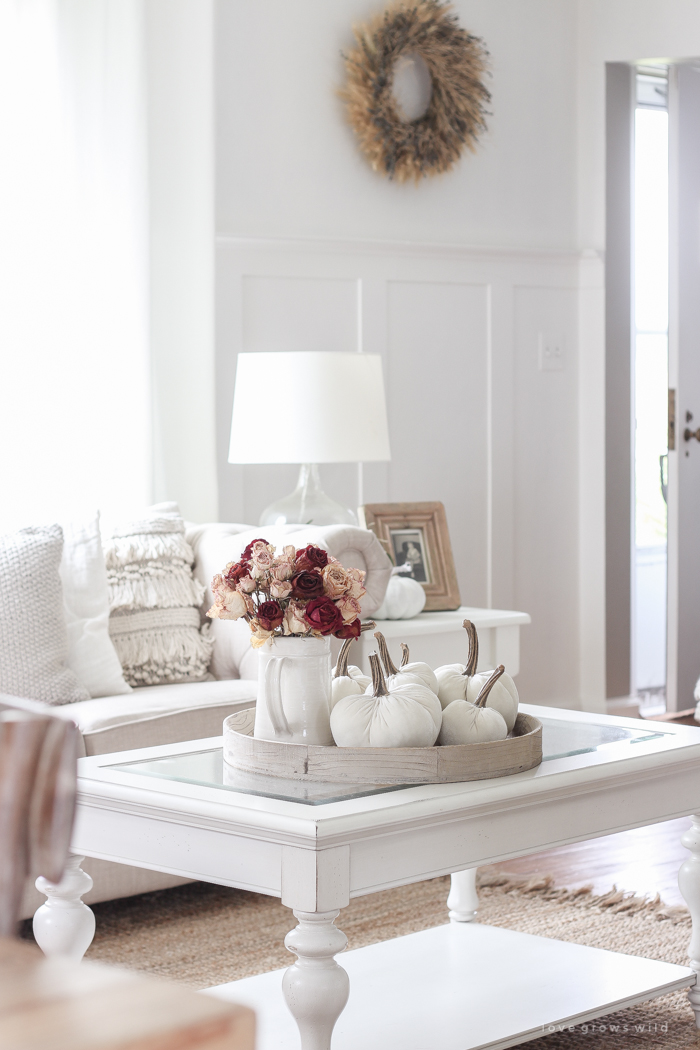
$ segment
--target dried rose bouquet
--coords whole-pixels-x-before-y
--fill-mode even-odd
[[[366,572],[356,569],[347,569],[318,545],[310,544],[297,551],[294,546],[285,546],[280,556],[265,539],[256,539],[246,547],[238,562],[229,562],[224,572],[215,576],[211,584],[215,603],[206,615],[213,618],[230,619],[245,618],[251,627],[251,644],[257,648],[270,638],[283,636],[357,638],[361,632],[359,601],[366,592],[363,583]]]

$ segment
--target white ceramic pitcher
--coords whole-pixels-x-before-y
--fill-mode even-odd
[[[330,727],[331,662],[329,637],[319,639],[292,636],[273,639],[258,650],[258,693],[254,731],[255,738],[320,745],[333,745]]]

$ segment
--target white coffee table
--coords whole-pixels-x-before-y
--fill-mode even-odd
[[[214,992],[256,1007],[260,1026],[259,1050],[299,1047],[299,1028],[303,1050],[328,1050],[333,1030],[333,1050],[468,1050],[511,1046],[547,1032],[551,1026],[581,1022],[686,986],[696,1017],[700,1016],[700,994],[695,988],[700,965],[700,816],[683,839],[691,855],[681,868],[680,885],[692,913],[691,969],[471,923],[477,909],[474,866],[533,853],[551,847],[700,812],[700,729],[526,706],[545,723],[545,761],[535,770],[498,780],[380,790],[304,786],[234,774],[224,787],[219,738],[79,760],[79,807],[73,847],[77,853],[278,896],[299,921],[284,943],[299,957],[289,969],[232,983]],[[346,937],[333,923],[350,898],[454,872],[449,902],[451,924],[349,952],[340,968],[334,957],[346,947]],[[89,912],[78,898],[86,888],[77,866],[57,889],[45,888],[50,900],[36,915],[37,938],[47,952],[84,951],[89,941]]]

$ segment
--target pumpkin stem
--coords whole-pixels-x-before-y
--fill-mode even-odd
[[[348,675],[348,660],[350,647],[354,639],[351,637],[344,640],[343,644],[339,653],[335,671],[334,678],[344,677]]]
[[[381,632],[377,631],[373,634],[377,641],[382,663],[387,674],[396,675],[399,670],[394,664],[389,653],[388,646],[385,638]]]
[[[372,653],[369,657],[372,678],[373,690],[373,696],[376,698],[382,696],[389,695],[389,691],[387,688],[379,657],[376,653]]]
[[[505,671],[504,665],[499,665],[499,667],[492,672],[489,678],[480,691],[475,702],[475,706],[481,708],[485,707],[489,694],[495,684]]]
[[[405,642],[400,643],[402,651],[401,669],[403,668],[408,664],[410,656],[409,655],[409,647]]]
[[[376,624],[374,620],[369,620],[361,624],[361,633],[365,632],[372,629],[372,630],[376,628]]]
[[[469,650],[467,662],[463,673],[465,677],[471,677],[476,673],[478,662],[479,649],[478,640],[478,634],[475,626],[470,620],[465,619],[462,625],[467,632],[469,640]]]

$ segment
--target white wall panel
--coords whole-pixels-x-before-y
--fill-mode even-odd
[[[602,671],[600,638],[603,548],[594,527],[599,511],[595,498],[599,430],[588,406],[584,428],[579,421],[580,377],[577,342],[582,330],[587,354],[585,372],[594,371],[586,325],[580,326],[580,259],[576,253],[521,252],[372,242],[242,239],[219,237],[217,248],[219,379],[219,468],[222,520],[257,521],[262,507],[294,485],[295,467],[236,467],[226,464],[235,356],[249,337],[261,340],[285,337],[285,313],[293,302],[313,302],[314,290],[333,288],[335,307],[312,320],[317,332],[329,331],[338,317],[345,331],[352,328],[351,307],[364,350],[384,356],[393,459],[390,464],[369,464],[364,467],[365,502],[441,500],[445,503],[464,602],[530,612],[534,623],[522,630],[520,689],[525,700],[598,710]],[[357,489],[355,465],[328,465],[322,469],[326,490],[354,507]],[[566,342],[563,371],[539,371],[539,333],[561,335]],[[582,564],[580,529],[585,527],[586,565]],[[305,333],[301,313],[290,330]],[[594,289],[586,294],[599,296],[599,274],[596,268]],[[305,289],[294,301],[287,289]]]
[[[515,430],[515,605],[530,612],[534,626],[523,647],[518,687],[523,699],[529,702],[570,704],[570,698],[579,693],[579,630],[577,538],[578,527],[577,416],[577,291],[558,288],[515,288],[515,381],[516,397]],[[547,371],[540,370],[539,347],[542,336],[557,336],[564,344],[563,370]]]
[[[389,497],[392,502],[438,500],[445,504],[463,603],[478,606],[487,604],[487,587],[488,401],[488,288],[456,283],[390,281],[388,285],[388,401],[393,456],[389,472]]]

